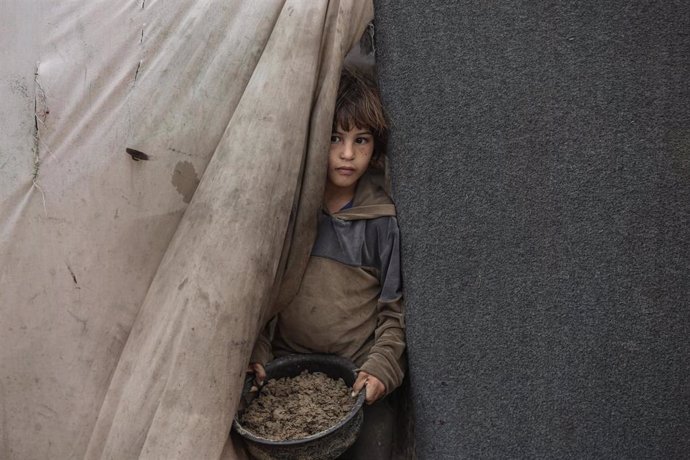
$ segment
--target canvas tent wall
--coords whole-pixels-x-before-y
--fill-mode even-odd
[[[49,1],[4,2],[0,30],[0,253],[0,457],[4,459],[80,458],[219,458],[223,450],[249,351],[260,322],[267,316],[274,285],[299,279],[313,233],[312,217],[320,203],[334,96],[343,57],[364,30],[373,13],[370,2],[344,0],[324,2],[286,1],[237,2],[215,1]]]

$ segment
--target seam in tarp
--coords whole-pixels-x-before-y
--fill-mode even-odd
[[[48,216],[44,191],[38,183],[41,163],[40,155],[41,151],[40,146],[40,126],[45,127],[45,121],[46,117],[49,112],[47,108],[45,92],[38,80],[40,62],[37,62],[35,67],[34,76],[34,123],[33,144],[32,187],[36,188],[41,194],[45,215]]]

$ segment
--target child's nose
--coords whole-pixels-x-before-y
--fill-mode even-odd
[[[343,159],[347,159],[349,160],[354,158],[354,147],[352,143],[348,142],[344,142],[343,148],[341,152],[341,156]]]

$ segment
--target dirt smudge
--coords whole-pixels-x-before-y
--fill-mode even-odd
[[[187,161],[179,161],[175,166],[172,177],[172,183],[176,189],[182,195],[184,203],[189,203],[200,181],[193,164]]]

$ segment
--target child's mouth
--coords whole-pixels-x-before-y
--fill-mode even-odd
[[[342,168],[336,168],[336,170],[339,174],[347,176],[354,174],[355,170],[352,168],[348,168],[344,167]]]

